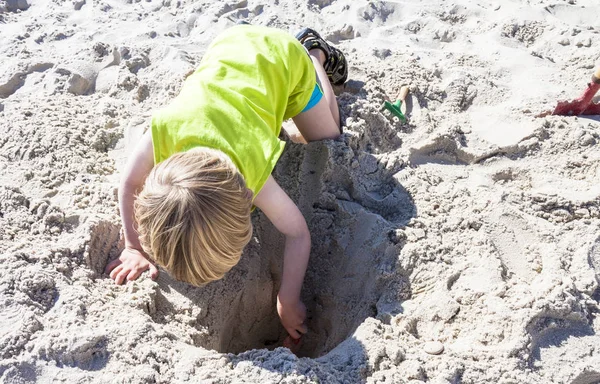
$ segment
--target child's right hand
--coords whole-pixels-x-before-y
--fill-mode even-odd
[[[122,284],[125,280],[130,281],[137,279],[145,270],[150,270],[151,278],[154,279],[158,276],[158,270],[155,265],[148,260],[141,251],[133,248],[126,247],[122,252],[119,258],[108,264],[105,269],[105,273],[109,273],[111,278],[114,279],[116,284]]]
[[[297,298],[288,299],[279,292],[277,299],[277,310],[282,324],[288,333],[292,338],[297,340],[301,338],[302,334],[307,333],[307,328],[304,323],[306,316],[306,306]]]

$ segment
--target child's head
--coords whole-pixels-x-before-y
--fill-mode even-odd
[[[206,148],[197,148],[181,153],[177,153],[155,167],[146,179],[145,186],[135,201],[135,214],[142,247],[155,261],[178,280],[185,281],[194,285],[200,285],[219,279],[239,261],[244,247],[251,240],[252,228],[250,217],[251,197],[239,172],[228,156],[219,151]]]

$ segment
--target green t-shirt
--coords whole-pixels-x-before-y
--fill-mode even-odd
[[[152,119],[152,135],[155,164],[159,163],[175,153],[202,146],[219,149],[229,156],[244,177],[247,185],[256,196],[266,182],[283,150],[285,144],[277,138],[283,121],[300,113],[307,104],[315,85],[316,77],[313,65],[303,46],[292,36],[278,29],[248,25],[241,25],[230,28],[218,36],[210,45],[196,71],[186,79],[179,95],[167,106],[155,112]]]

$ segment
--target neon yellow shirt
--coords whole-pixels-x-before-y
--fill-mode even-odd
[[[155,164],[159,163],[175,153],[201,146],[219,149],[229,156],[244,177],[248,187],[257,195],[271,173],[286,144],[278,139],[283,120],[299,114],[307,104],[315,85],[316,77],[313,65],[303,46],[291,35],[276,29],[247,25],[241,25],[230,28],[218,36],[210,45],[196,71],[187,78],[180,93],[168,106],[155,112],[152,119],[152,135]]]

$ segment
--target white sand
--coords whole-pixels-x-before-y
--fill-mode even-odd
[[[600,59],[600,6],[596,0],[416,1],[304,0],[257,1],[7,0],[0,7],[0,383],[181,383],[555,383],[588,384],[600,382],[599,292],[600,266],[600,118],[534,117],[553,108],[557,100],[579,97]],[[196,66],[211,39],[239,19],[292,31],[311,25],[346,52],[351,66],[350,81],[338,91],[347,133],[340,141],[288,146],[274,174],[302,210],[312,231],[313,249],[302,296],[309,310],[308,329],[299,358],[280,346],[284,334],[273,305],[281,274],[282,238],[260,212],[254,215],[255,235],[240,264],[223,279],[202,289],[175,282],[164,271],[156,283],[145,277],[125,286],[116,286],[101,270],[120,250],[116,196],[120,166],[147,125],[150,112],[175,96],[186,74]],[[402,84],[410,85],[410,124],[401,124],[379,109],[386,96],[393,99]],[[445,347],[439,356],[425,353],[434,340]]]

